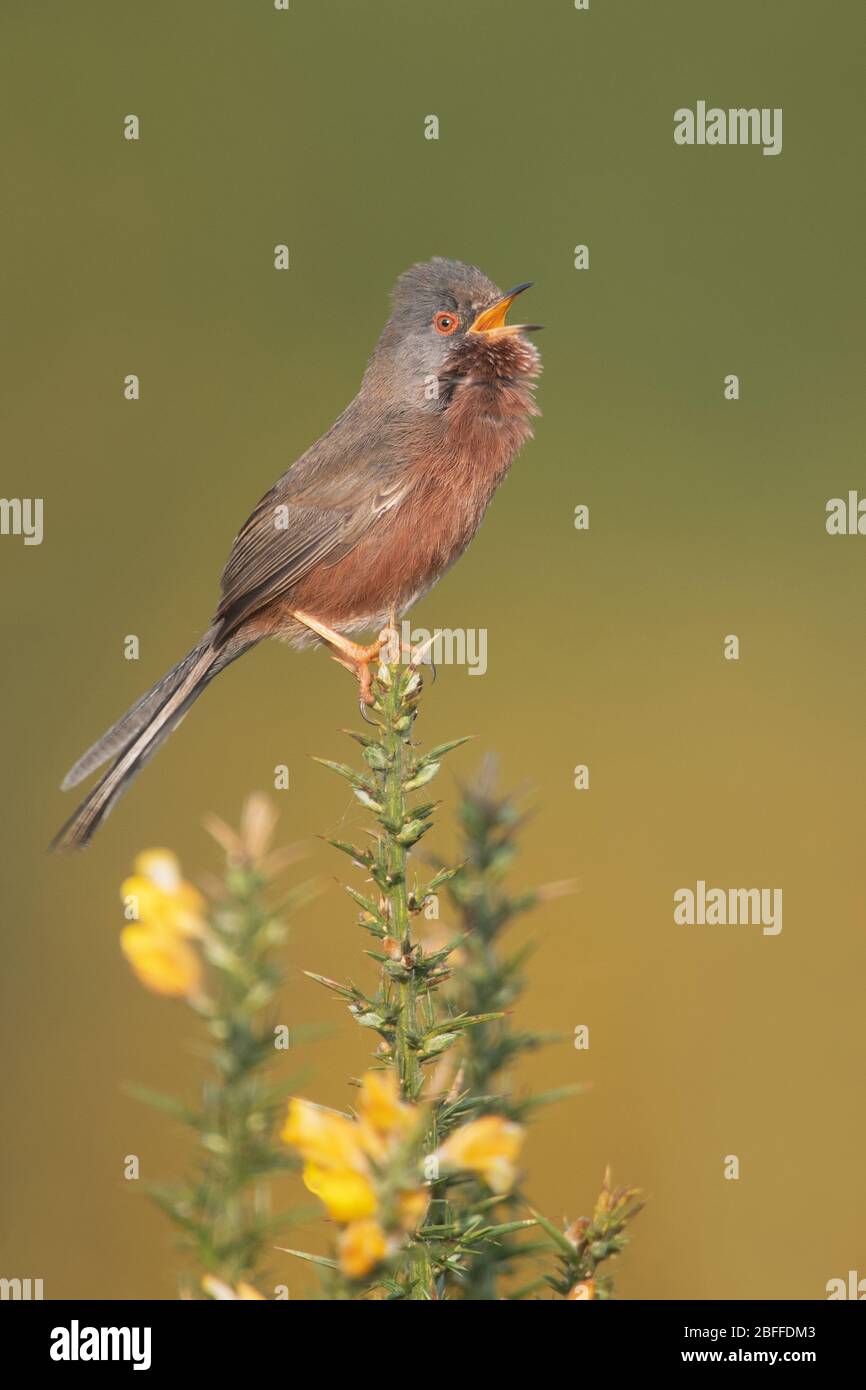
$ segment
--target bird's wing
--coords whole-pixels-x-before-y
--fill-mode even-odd
[[[386,464],[371,451],[339,466],[326,469],[317,459],[301,460],[266,494],[237,536],[222,577],[220,602],[216,616],[224,635],[235,628],[247,617],[277,597],[283,596],[318,564],[332,565],[352,550],[365,537],[377,519],[400,503],[414,483],[413,473],[404,459]]]

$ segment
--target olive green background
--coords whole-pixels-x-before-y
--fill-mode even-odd
[[[81,749],[194,642],[208,622],[231,537],[270,482],[327,427],[355,390],[399,271],[435,253],[475,262],[502,286],[534,279],[526,311],[544,323],[540,422],[467,555],[413,614],[417,624],[488,629],[488,675],[442,668],[417,730],[425,742],[475,732],[441,780],[445,801],[434,847],[452,852],[455,789],[490,748],[533,809],[515,882],[579,879],[579,892],[542,908],[514,934],[538,941],[519,1021],[563,1035],[525,1070],[525,1084],[592,1083],[584,1096],[544,1113],[526,1145],[527,1189],[553,1218],[587,1212],[607,1163],[650,1198],[617,1273],[622,1297],[821,1298],[828,1279],[865,1267],[863,983],[864,537],[830,539],[823,528],[826,499],[866,485],[863,463],[863,4],[801,0],[597,0],[582,14],[567,0],[296,0],[281,14],[266,0],[56,2],[2,7],[3,233],[2,495],[45,497],[44,545],[2,536],[3,744],[3,1201],[0,1276],[44,1278],[46,1296],[173,1297],[177,1267],[170,1228],[121,1172],[124,1154],[139,1154],[145,1178],[179,1176],[189,1152],[170,1123],[122,1094],[127,1079],[193,1096],[200,1073],[192,1015],[138,987],[118,951],[119,883],[140,847],[174,846],[191,875],[218,862],[199,822],[207,809],[235,819],[243,796],[288,763],[292,789],[278,794],[281,838],[304,843],[322,895],[294,921],[281,1014],[291,1025],[327,1020],[332,1037],[296,1051],[309,1095],[339,1105],[365,1062],[367,1039],[302,970],[362,974],[360,934],[336,885],[337,856],[313,837],[361,822],[343,787],[309,759],[345,754],[338,728],[357,717],[351,681],[323,655],[262,646],[220,679],[118,808],[87,855],[49,859],[44,846],[73,803],[55,788]],[[674,926],[672,893],[696,882],[784,889],[784,930]],[[672,112],[696,103],[784,108],[784,149],[675,147]],[[274,1271],[299,1295],[306,1271],[280,1256]],[[141,401],[123,401],[126,373],[141,375]],[[121,138],[126,113],[141,117],[140,142]],[[291,271],[272,269],[277,242],[290,245]],[[721,656],[726,633],[741,637],[739,663]],[[723,400],[723,377],[740,375],[741,400]],[[572,790],[573,766],[586,762],[591,790]],[[573,270],[573,247],[590,245],[590,271]],[[723,1180],[724,1155],[740,1156],[741,1180]],[[588,1053],[568,1041],[580,1022],[592,1030]],[[294,1243],[325,1248],[317,1220]],[[573,530],[576,504],[590,505],[590,531]],[[140,661],[122,658],[127,633],[140,636]],[[441,121],[438,143],[422,138],[428,113]]]

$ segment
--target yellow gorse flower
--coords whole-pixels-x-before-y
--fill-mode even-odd
[[[400,1100],[397,1079],[393,1071],[372,1071],[366,1073],[362,1079],[361,1086],[360,1112],[363,1119],[379,1134],[388,1139],[408,1134],[417,1122],[416,1112],[413,1107]]]
[[[338,1239],[338,1254],[341,1271],[348,1277],[356,1280],[365,1277],[385,1258],[388,1248],[387,1237],[379,1222],[373,1219],[354,1221],[347,1226]]]
[[[348,1278],[363,1279],[423,1221],[429,1202],[429,1191],[416,1181],[414,1168],[400,1169],[400,1152],[419,1125],[419,1109],[401,1100],[394,1071],[370,1071],[362,1079],[356,1120],[300,1099],[292,1099],[282,1134],[284,1141],[299,1151],[304,1161],[303,1177],[306,1187],[320,1198],[331,1217],[345,1227],[337,1242],[340,1269]],[[516,1164],[524,1134],[522,1127],[501,1116],[487,1116],[458,1128],[436,1152],[442,1167],[475,1172],[498,1194],[512,1188],[517,1174]]]
[[[423,1188],[412,1188],[400,1191],[397,1196],[397,1210],[401,1227],[404,1231],[411,1232],[419,1227],[426,1213],[429,1203],[429,1192]]]
[[[438,1150],[436,1156],[443,1167],[473,1171],[497,1194],[505,1193],[513,1186],[517,1175],[516,1163],[525,1133],[521,1126],[501,1116],[485,1116],[461,1127],[452,1133]]]
[[[338,1243],[340,1268],[351,1279],[361,1279],[385,1258],[389,1243],[383,1223],[383,1187],[389,1164],[399,1157],[400,1148],[418,1124],[418,1110],[401,1100],[395,1073],[370,1071],[362,1078],[357,1120],[332,1112],[300,1099],[292,1099],[282,1134],[284,1141],[298,1150],[304,1160],[303,1179],[307,1188],[318,1196],[333,1219],[347,1226]],[[401,1233],[415,1230],[426,1212],[429,1197],[424,1187],[412,1186],[410,1177],[388,1205],[392,1217],[388,1225],[398,1226]]]
[[[366,1157],[361,1144],[357,1125],[347,1117],[326,1110],[302,1099],[294,1099],[290,1102],[288,1116],[282,1132],[282,1138],[288,1144],[298,1149],[306,1161],[319,1168],[345,1168],[362,1172],[366,1170]]]
[[[170,850],[158,849],[141,853],[134,862],[134,874],[121,884],[121,896],[127,907],[134,909],[134,919],[121,933],[122,950],[140,981],[150,990],[168,997],[192,997],[201,990],[202,964],[200,956],[190,943],[190,938],[200,938],[206,930],[204,900],[199,892],[182,878],[178,859]]]
[[[340,1222],[351,1222],[375,1214],[378,1204],[376,1192],[371,1179],[363,1173],[344,1167],[323,1168],[309,1162],[304,1165],[303,1180],[308,1189],[320,1198],[332,1218]]]
[[[201,959],[189,943],[159,925],[136,924],[125,927],[121,933],[121,945],[123,952],[141,983],[154,992],[169,997],[190,997],[200,990],[202,975]]]
[[[196,937],[203,935],[205,924],[205,900],[193,885],[182,879],[178,857],[166,849],[155,849],[142,852],[134,859],[134,874],[121,884],[121,897],[135,909],[135,921],[161,925],[183,936]]]

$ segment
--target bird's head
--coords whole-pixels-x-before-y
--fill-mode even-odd
[[[393,309],[373,357],[416,400],[431,379],[453,382],[462,378],[507,379],[522,375],[535,376],[539,369],[538,352],[524,335],[541,326],[532,324],[508,324],[505,318],[514,299],[531,285],[522,283],[505,294],[476,267],[441,257],[413,266],[398,278],[393,293]]]

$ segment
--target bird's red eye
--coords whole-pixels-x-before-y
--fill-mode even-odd
[[[438,333],[444,336],[452,335],[459,326],[459,319],[456,314],[448,311],[439,311],[434,315],[433,322],[435,328]]]

